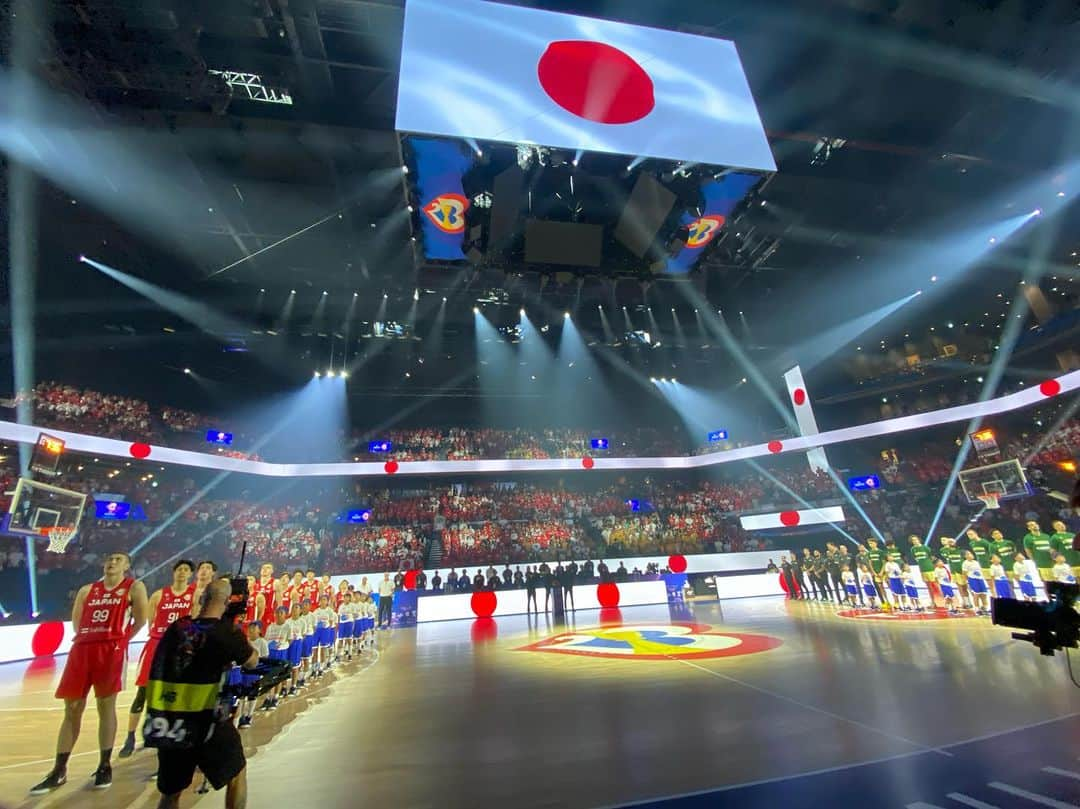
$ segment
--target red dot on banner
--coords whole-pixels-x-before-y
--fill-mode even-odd
[[[625,52],[605,43],[589,41],[555,41],[548,45],[537,65],[537,76],[543,90],[561,108],[581,118],[603,124],[627,124],[644,118],[655,109],[654,83],[643,67]]]
[[[491,591],[480,591],[473,593],[471,599],[471,609],[478,618],[490,618],[493,614],[497,605],[497,600],[495,592]]]
[[[782,442],[777,440],[773,440],[767,444],[767,448],[770,453],[780,453],[783,447]]]
[[[138,459],[146,459],[151,453],[151,445],[144,443],[139,442],[130,444],[129,452],[132,456]]]
[[[582,466],[586,469],[592,469],[595,464],[594,460],[590,457],[586,457],[582,459]]]
[[[1049,397],[1057,395],[1061,390],[1061,385],[1056,379],[1050,379],[1041,383],[1039,387],[1040,392],[1045,396]]]
[[[668,563],[669,569],[674,573],[683,573],[687,568],[687,561],[684,555],[679,554],[669,556]]]
[[[32,636],[31,645],[32,654],[36,657],[48,656],[55,653],[61,644],[64,634],[64,623],[57,621],[49,621],[39,625]]]
[[[399,463],[393,460],[389,460],[384,465],[384,469],[387,474],[395,474],[399,468]]]
[[[793,400],[796,405],[799,406],[803,405],[806,401],[806,394],[805,390],[801,388],[796,388],[793,393]]]
[[[404,576],[404,585],[405,589],[410,590],[414,589],[416,587],[417,571],[413,570],[407,570]]]
[[[620,599],[620,593],[617,584],[612,582],[604,582],[597,585],[597,598],[602,608],[613,608],[618,606]]]
[[[801,522],[801,517],[798,511],[785,511],[780,514],[780,520],[783,526],[792,527],[797,525]]]

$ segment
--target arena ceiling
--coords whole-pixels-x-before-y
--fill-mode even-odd
[[[431,267],[416,258],[402,184],[392,179],[403,157],[393,121],[404,3],[399,0],[45,0],[35,3],[1,2],[9,64],[32,72],[43,118],[73,140],[55,158],[77,164],[36,186],[38,293],[36,324],[39,375],[102,373],[118,383],[183,386],[178,370],[197,366],[210,378],[271,386],[312,373],[346,336],[354,358],[366,351],[361,336],[385,307],[385,319],[415,318],[415,334],[428,335],[444,298],[445,361],[420,390],[434,390],[461,371],[454,341],[473,342],[472,309],[480,299],[493,321],[512,321],[523,305],[541,322],[572,309],[583,332],[604,343],[596,306],[627,312],[644,329],[652,306],[667,346],[633,362],[646,371],[682,362],[697,379],[734,378],[730,357],[705,337],[690,335],[677,347],[669,310],[675,306],[686,331],[693,333],[693,301],[705,300],[739,321],[733,332],[756,357],[860,314],[857,300],[831,309],[810,303],[812,290],[864,267],[867,280],[909,272],[911,290],[929,284],[934,268],[881,260],[886,253],[915,252],[966,210],[999,201],[1001,219],[1016,213],[1009,198],[1079,154],[1080,66],[1075,57],[1079,15],[1072,2],[700,2],[536,2],[529,5],[732,39],[737,45],[779,166],[776,175],[746,209],[738,239],[729,233],[688,280],[618,277],[607,269],[578,276],[540,275],[527,267]],[[949,293],[866,336],[866,349],[930,337],[930,328],[993,336],[1032,261],[1048,267],[1041,286],[1056,306],[1076,306],[1080,268],[1077,205],[1070,205],[1050,222],[1033,224],[983,260]],[[173,313],[77,262],[80,253],[228,313],[243,327],[211,338]],[[386,351],[370,389],[397,387],[396,362],[416,361],[414,340]],[[284,360],[275,379],[248,349],[277,342]],[[220,71],[257,74],[262,84],[252,90],[227,85]]]

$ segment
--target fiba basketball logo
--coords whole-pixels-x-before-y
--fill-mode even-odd
[[[688,623],[639,625],[599,627],[558,634],[517,649],[521,651],[540,652],[628,660],[678,660],[740,656],[771,650],[782,644],[780,639],[764,635],[723,632],[711,632],[708,625]]]

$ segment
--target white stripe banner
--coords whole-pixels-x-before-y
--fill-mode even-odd
[[[746,530],[760,530],[833,523],[842,524],[846,519],[843,509],[839,506],[786,511],[745,516],[740,518],[741,527]]]

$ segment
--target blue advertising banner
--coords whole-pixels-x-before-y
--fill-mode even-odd
[[[686,573],[668,573],[663,576],[666,587],[669,609],[669,613],[673,620],[687,620],[693,616],[685,598],[685,590],[688,578]]]
[[[402,590],[395,592],[393,599],[391,627],[396,628],[415,627],[417,623],[417,602],[418,594],[416,590]]]
[[[689,227],[689,235],[685,246],[677,256],[669,258],[666,271],[671,274],[683,274],[692,270],[708,245],[719,233],[731,213],[761,177],[755,175],[737,172],[731,172],[718,179],[710,179],[702,185],[704,203],[700,217],[696,212],[684,212],[679,223]]]
[[[414,137],[409,140],[416,163],[416,187],[420,202],[420,219],[425,257],[434,259],[462,260],[466,258],[462,247],[469,201],[464,194],[462,178],[473,162],[475,156],[460,143]]]

